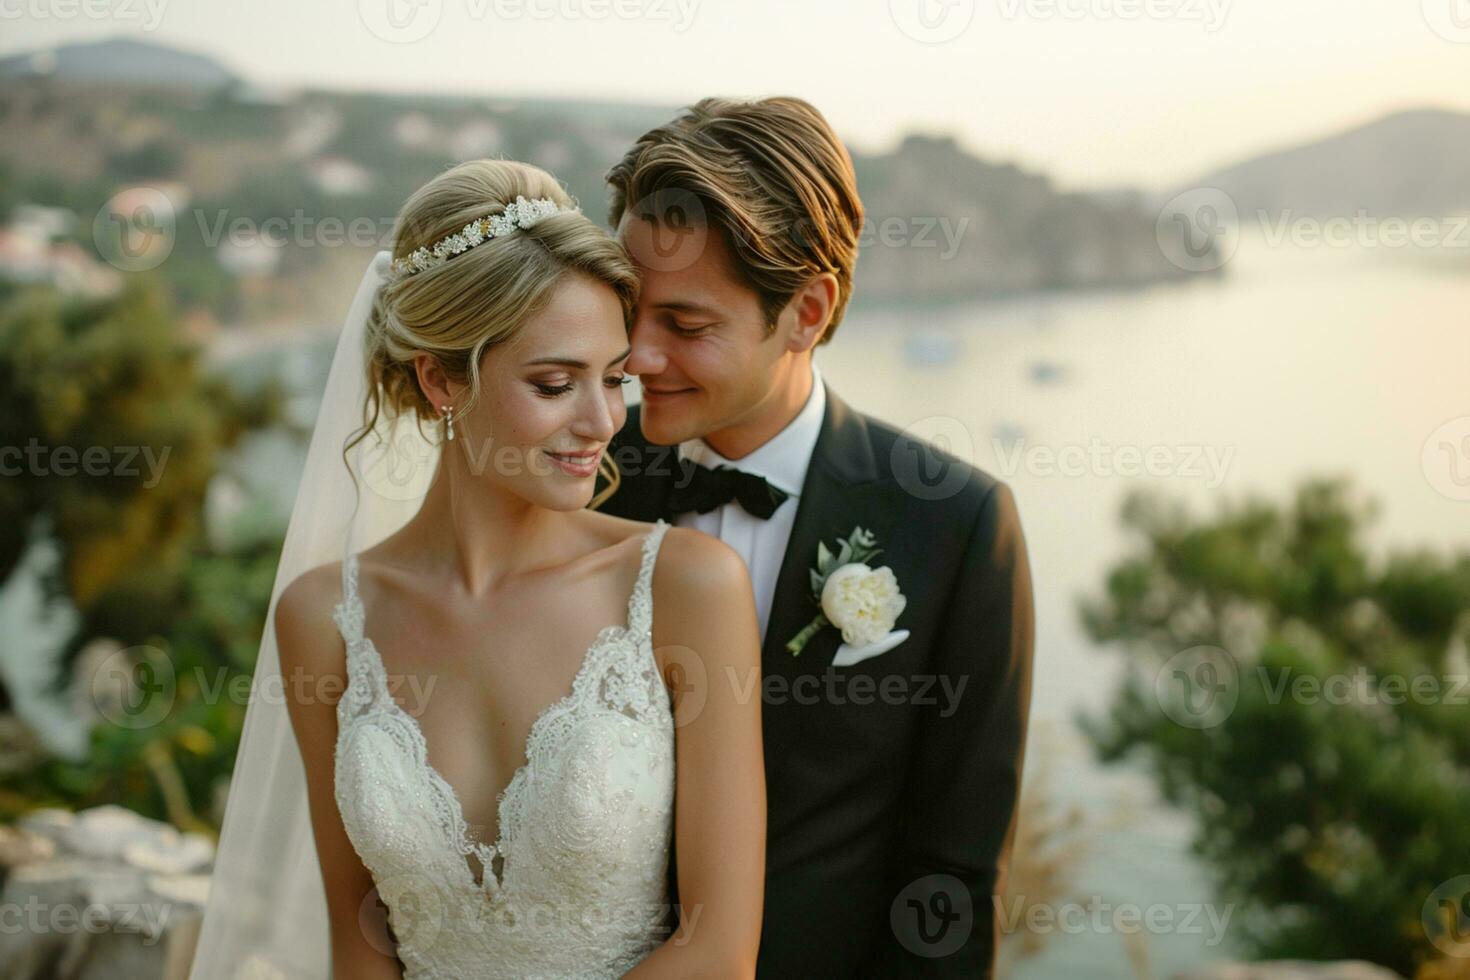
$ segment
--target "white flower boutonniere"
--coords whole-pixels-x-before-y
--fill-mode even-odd
[[[856,647],[874,644],[889,635],[897,618],[907,604],[890,567],[871,568],[869,561],[880,552],[874,536],[863,528],[856,528],[846,540],[840,541],[836,555],[819,541],[817,568],[810,570],[813,597],[822,611],[785,646],[794,655],[799,654],[809,640],[823,627],[833,625],[841,631],[845,643]]]

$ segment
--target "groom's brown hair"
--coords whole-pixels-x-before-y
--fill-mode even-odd
[[[616,228],[631,208],[636,217],[659,221],[684,195],[693,198],[705,224],[721,232],[735,260],[737,274],[758,294],[768,329],[774,329],[777,315],[803,283],[825,271],[835,275],[839,292],[820,344],[830,340],[851,298],[863,213],[851,157],[821,113],[806,101],[793,97],[741,100],[713,97],[700,100],[676,119],[643,135],[605,176],[612,189],[609,224]]]

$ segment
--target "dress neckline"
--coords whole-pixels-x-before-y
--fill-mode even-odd
[[[482,867],[478,882],[469,863],[459,862],[471,882],[495,899],[503,894],[510,869],[505,860],[510,841],[506,818],[507,801],[526,777],[532,763],[532,751],[549,722],[575,704],[595,659],[593,653],[615,639],[622,638],[638,629],[651,630],[651,617],[639,617],[639,593],[651,588],[652,557],[663,532],[673,525],[660,518],[643,538],[639,570],[627,606],[627,623],[604,626],[584,651],[567,693],[545,706],[532,721],[522,746],[522,760],[496,798],[494,810],[496,823],[494,840],[489,842],[470,832],[458,792],[428,759],[426,738],[417,718],[404,710],[383,686],[378,708],[393,714],[413,731],[422,769],[441,794],[451,815],[453,842],[462,856],[474,855]],[[344,591],[339,607],[348,611],[355,626],[355,636],[345,637],[351,654],[354,641],[360,651],[369,653],[375,673],[382,678],[387,677],[380,652],[365,630],[365,607],[357,590],[358,552],[348,552],[343,563]],[[502,857],[501,873],[494,872],[494,857]],[[354,679],[348,670],[348,688]]]

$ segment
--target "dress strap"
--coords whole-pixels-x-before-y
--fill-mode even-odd
[[[643,542],[640,569],[629,601],[628,622],[630,631],[635,638],[640,638],[650,631],[652,624],[652,576],[662,539],[672,525],[660,517],[655,523],[653,529],[646,534]]]
[[[386,671],[375,648],[365,637],[365,610],[358,591],[358,563],[356,554],[348,552],[342,563],[343,581],[342,599],[334,611],[333,617],[344,639],[346,648],[346,690],[338,705],[339,722],[358,710],[366,709],[388,693]]]
[[[350,646],[362,641],[364,629],[364,611],[358,595],[358,569],[357,556],[350,552],[345,555],[341,565],[342,577],[342,597],[334,617],[344,638]]]

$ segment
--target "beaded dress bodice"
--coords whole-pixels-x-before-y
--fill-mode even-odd
[[[673,819],[674,731],[670,700],[652,651],[652,570],[668,523],[660,520],[644,538],[640,568],[628,605],[627,625],[607,625],[588,648],[568,694],[542,711],[528,731],[524,763],[497,798],[498,839],[490,843],[471,837],[456,791],[428,762],[425,738],[416,720],[392,699],[382,658],[364,631],[365,611],[357,590],[357,558],[349,553],[343,564],[343,598],[333,614],[347,647],[347,687],[337,706],[335,796],[349,839],[372,876],[385,906],[407,979],[620,977],[666,938],[666,874]]]

